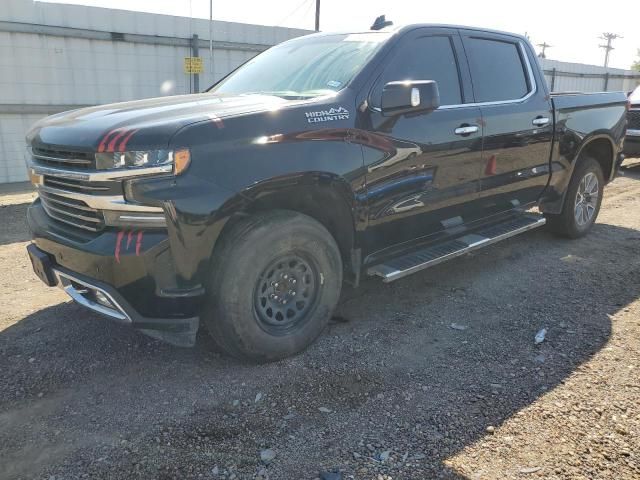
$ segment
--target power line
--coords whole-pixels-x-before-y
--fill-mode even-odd
[[[281,25],[299,11],[304,5],[313,0],[303,0],[303,1],[299,3],[295,9],[288,14],[281,20],[277,23],[277,25]]]
[[[311,11],[313,4],[313,2],[310,2],[305,9],[301,16],[306,19]]]
[[[546,49],[552,47],[552,45],[550,45],[545,42],[544,42],[540,44],[537,44],[537,46],[542,48],[542,50],[540,54],[539,53],[539,57],[545,59],[546,57]]]
[[[607,41],[607,45],[599,45],[599,47],[605,49],[604,68],[608,67],[610,55],[610,52],[615,49],[612,45],[612,41],[619,38],[624,38],[617,34],[605,32],[599,38]]]

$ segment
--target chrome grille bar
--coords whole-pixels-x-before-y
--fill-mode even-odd
[[[70,183],[70,181],[61,180],[56,177],[51,177],[45,174],[44,182],[51,185],[87,191],[106,191],[110,189],[108,187],[100,186],[89,185],[78,183]]]
[[[49,201],[53,201],[56,203],[72,208],[88,211],[96,211],[96,210],[84,204],[75,203],[70,199],[66,197],[61,197],[44,191],[40,191],[39,194],[40,198],[43,198]]]
[[[122,195],[93,195],[53,188],[43,185],[38,185],[38,191],[52,194],[82,202],[84,204],[96,210],[109,210],[135,212],[146,212],[163,213],[163,208],[151,206],[135,204],[127,202]]]
[[[87,159],[67,158],[60,158],[43,155],[32,153],[32,157],[38,160],[43,160],[47,162],[54,162],[64,164],[87,165],[87,166],[91,165],[92,161]]]
[[[45,203],[45,209],[51,210],[56,212],[60,214],[75,218],[88,222],[96,223],[97,224],[102,222],[99,218],[87,216],[75,213],[67,209],[67,210],[52,206],[50,202],[47,200],[43,203]]]
[[[60,213],[60,210],[54,208],[48,205],[46,201],[42,199],[42,205],[48,216],[54,219],[81,229],[96,232],[102,228],[103,224],[96,224],[87,221],[67,212]]]

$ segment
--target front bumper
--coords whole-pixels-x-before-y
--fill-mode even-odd
[[[37,275],[49,286],[59,286],[75,301],[82,306],[118,322],[128,324],[146,334],[152,337],[177,346],[189,347],[194,345],[199,325],[199,317],[181,318],[150,318],[140,315],[115,288],[94,279],[85,277],[53,263],[48,255],[32,243],[27,248]]]
[[[175,345],[190,346],[194,345],[199,322],[198,316],[203,289],[199,286],[178,285],[166,231],[127,232],[108,229],[88,241],[73,240],[64,236],[66,230],[47,216],[38,200],[28,210],[28,220],[34,241],[28,248],[36,272],[47,285],[59,285],[79,304],[119,322],[127,324],[151,336]]]

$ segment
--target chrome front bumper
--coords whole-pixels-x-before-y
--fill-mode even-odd
[[[103,289],[80,279],[68,273],[53,268],[53,272],[59,287],[63,289],[72,299],[82,306],[120,322],[127,323],[132,323],[132,319],[127,313],[125,309],[116,301],[110,293]]]
[[[195,345],[196,337],[199,326],[199,317],[179,318],[149,318],[141,316],[112,287],[77,276],[67,270],[63,271],[53,266],[52,272],[57,283],[75,302],[86,308],[123,324],[127,324],[137,329],[141,332],[151,337],[179,347],[191,347]]]
[[[49,286],[57,286],[64,290],[75,302],[84,307],[118,322],[132,326],[147,335],[159,340],[181,347],[190,347],[195,344],[196,336],[199,326],[199,317],[151,318],[142,316],[111,286],[98,281],[76,274],[56,265],[50,265],[50,260],[40,264],[36,261],[34,268],[35,273]],[[34,244],[27,246],[30,255],[37,251],[44,255]]]

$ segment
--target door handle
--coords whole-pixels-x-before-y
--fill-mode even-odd
[[[479,128],[477,125],[466,125],[458,127],[453,131],[457,135],[470,135],[470,134],[478,132]]]
[[[538,126],[544,126],[550,123],[550,119],[546,117],[537,117],[532,121],[533,125]]]

